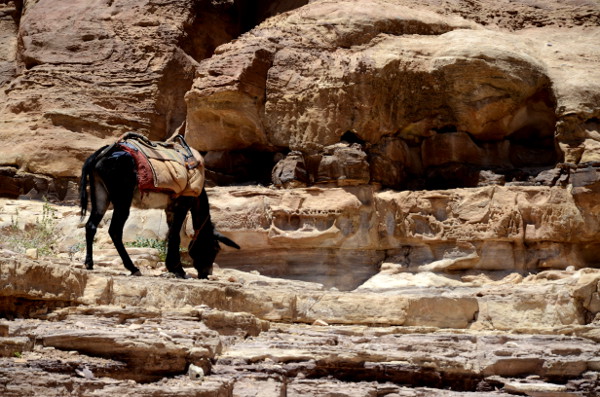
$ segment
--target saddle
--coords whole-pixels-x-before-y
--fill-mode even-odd
[[[141,193],[155,192],[168,193],[175,197],[182,196],[199,196],[204,186],[205,179],[203,159],[199,152],[188,146],[182,135],[176,135],[172,140],[165,142],[150,141],[142,135],[130,132],[120,137],[116,144],[121,149],[132,155],[136,164],[138,179],[138,187]]]

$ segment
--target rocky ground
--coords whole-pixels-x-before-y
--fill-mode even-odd
[[[386,263],[374,276],[353,290],[343,291],[319,283],[268,277],[257,273],[217,267],[209,281],[175,279],[165,276],[159,249],[146,247],[129,248],[144,277],[129,277],[100,230],[95,271],[86,271],[81,264],[81,248],[74,242],[83,237],[76,208],[39,202],[4,200],[0,212],[4,232],[0,254],[1,305],[0,340],[0,386],[3,396],[100,396],[112,394],[146,396],[482,396],[486,395],[595,396],[600,390],[600,366],[599,289],[600,271],[588,268],[541,271],[535,274],[475,272],[407,271]],[[45,212],[53,220],[45,224],[53,230],[49,256],[33,258],[42,249],[44,240],[37,242],[37,252],[18,240],[16,229],[39,229]],[[155,216],[151,213],[135,209],[131,224]],[[192,364],[204,371],[203,379],[191,379],[187,372]],[[70,237],[61,228],[66,224],[73,226]]]

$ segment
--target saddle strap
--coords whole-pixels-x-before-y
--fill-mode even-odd
[[[184,153],[185,163],[187,169],[190,170],[198,167],[199,164],[194,155],[191,149],[187,143],[182,135],[178,134],[173,138],[179,140],[180,145],[183,147],[186,153]]]

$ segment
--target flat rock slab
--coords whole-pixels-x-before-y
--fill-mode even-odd
[[[33,260],[4,252],[0,257],[2,310],[17,319],[0,322],[4,357],[0,359],[0,389],[5,396],[17,396],[21,389],[32,395],[65,395],[66,390],[79,390],[81,395],[148,395],[251,396],[258,389],[261,396],[329,395],[332,389],[342,396],[388,395],[411,396],[505,395],[512,385],[530,384],[532,375],[542,382],[566,386],[566,393],[582,391],[595,394],[600,366],[597,325],[594,315],[599,276],[593,271],[554,271],[527,277],[510,276],[495,281],[473,276],[463,281],[426,283],[390,287],[374,282],[356,291],[344,292],[328,289],[319,284],[278,279],[232,270],[217,270],[212,280],[181,280],[157,276],[127,277],[110,270],[87,271],[64,260]],[[186,374],[190,363],[202,367],[207,375],[202,383],[192,383]]]
[[[377,285],[348,292],[326,289],[320,284],[271,278],[232,270],[219,270],[210,282],[195,279],[181,280],[156,276],[130,277],[97,270],[90,272],[66,262],[35,261],[22,257],[0,256],[0,276],[4,284],[0,291],[6,311],[28,316],[40,316],[52,308],[76,304],[89,305],[115,305],[127,307],[142,307],[148,310],[172,310],[203,305],[227,312],[246,312],[266,321],[302,323],[311,324],[318,320],[333,324],[421,326],[454,329],[495,329],[508,331],[552,333],[556,327],[592,328],[600,308],[600,302],[597,298],[600,272],[592,269],[577,271],[551,271],[524,278],[516,274],[497,281],[449,282],[445,285],[425,285],[417,283],[389,288],[384,285]],[[27,305],[20,304],[20,300],[28,301]]]
[[[469,332],[463,333],[440,331],[425,332],[419,329],[402,327],[383,328],[332,326],[325,327],[278,324],[259,336],[237,344],[222,354],[213,368],[214,373],[223,374],[244,372],[273,373],[291,377],[317,378],[332,374],[339,379],[363,380],[475,391],[487,376],[524,377],[536,375],[543,379],[557,380],[577,378],[587,371],[596,371],[600,366],[600,359],[596,358],[600,350],[596,343],[580,338],[545,335],[507,335],[494,332],[480,333]]]

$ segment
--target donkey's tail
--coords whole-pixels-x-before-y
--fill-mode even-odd
[[[100,156],[108,146],[108,145],[101,148],[87,158],[82,168],[79,191],[80,196],[81,218],[83,219],[86,215],[88,203],[88,194],[87,190],[88,180],[90,185],[90,192],[93,200],[94,190],[93,192],[94,176],[92,170]]]

